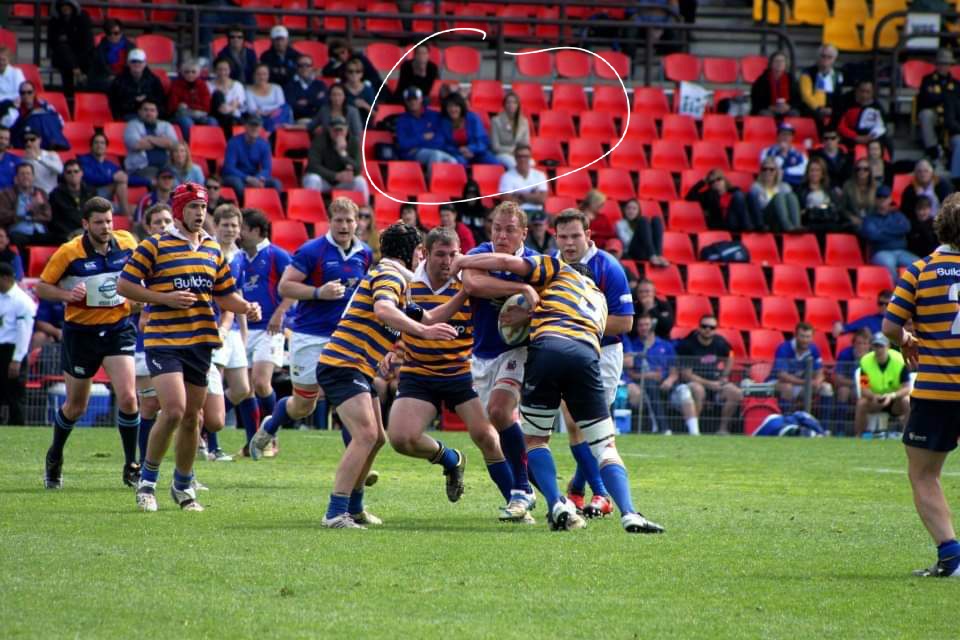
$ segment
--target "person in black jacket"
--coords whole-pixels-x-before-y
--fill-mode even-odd
[[[787,56],[783,51],[777,51],[770,56],[768,68],[758,77],[751,87],[750,95],[751,103],[751,115],[771,115],[778,118],[800,115],[803,105],[799,86],[790,72]]]
[[[375,87],[380,87],[382,80],[379,73],[370,60],[363,54],[354,50],[345,40],[337,39],[331,39],[328,44],[329,58],[322,71],[322,76],[328,78],[337,78],[342,82],[346,80],[345,73],[348,61],[355,59],[359,60],[363,66],[363,81],[368,82]]]
[[[839,145],[839,134],[835,130],[829,129],[822,133],[822,146],[815,149],[810,153],[810,160],[817,158],[822,159],[826,164],[829,180],[835,195],[838,199],[842,192],[842,185],[852,176],[852,163],[851,156]]]
[[[56,0],[51,10],[51,18],[48,24],[48,48],[53,66],[57,69],[63,79],[64,93],[68,96],[73,96],[77,86],[85,82],[90,63],[93,58],[94,45],[92,24],[89,16],[83,12],[77,0]]]
[[[293,117],[295,121],[309,122],[317,113],[327,97],[327,85],[321,80],[316,78],[316,72],[312,58],[304,53],[298,60],[297,71],[293,78],[284,88],[284,95],[293,112]]]
[[[269,81],[282,87],[286,86],[293,78],[297,70],[298,59],[302,56],[297,50],[289,46],[289,34],[287,29],[281,25],[276,25],[271,30],[270,34],[272,45],[260,57],[260,63],[268,65],[270,72]]]
[[[668,301],[662,300],[656,296],[656,289],[654,283],[648,279],[642,279],[637,284],[635,292],[634,306],[636,311],[636,315],[647,314],[654,320],[654,333],[659,337],[665,340],[670,340],[670,334],[675,322],[674,312]]]
[[[429,97],[434,84],[439,78],[439,70],[436,64],[429,59],[430,55],[429,47],[423,43],[415,49],[413,60],[406,60],[401,64],[399,79],[394,95],[398,97],[403,95],[404,91],[410,87],[418,87],[425,97]]]
[[[936,66],[933,72],[923,77],[916,99],[917,118],[922,145],[928,158],[935,160],[940,157],[940,132],[943,121],[944,104],[946,95],[954,93],[958,90],[958,84],[951,74],[950,69],[954,62],[953,53],[948,49],[940,49],[936,56]]]
[[[339,115],[331,118],[329,126],[315,136],[310,147],[305,174],[303,178],[303,187],[327,193],[331,189],[344,189],[363,193],[365,201],[369,200],[369,188],[365,179],[361,174],[362,169],[359,140],[350,135],[347,121]]]
[[[253,83],[253,74],[258,62],[256,54],[252,47],[247,45],[243,28],[235,25],[228,30],[228,43],[216,55],[216,60],[226,59],[230,65],[230,77],[234,80],[248,85]]]
[[[747,204],[746,198],[742,191],[727,180],[721,169],[712,169],[703,180],[697,182],[685,196],[685,200],[699,202],[706,216],[708,229],[728,229],[732,231],[766,231],[766,226],[761,216],[756,215]]]
[[[951,176],[955,181],[960,177],[960,86],[957,89],[945,95],[944,103],[943,124],[945,132],[950,142],[951,152],[951,158],[949,167]]]
[[[932,213],[932,203],[929,197],[922,195],[917,197],[914,206],[914,218],[911,222],[911,229],[908,235],[908,242],[907,249],[915,255],[922,256],[931,254],[940,243],[933,228],[934,217]]]
[[[136,47],[135,43],[124,35],[120,21],[113,19],[108,19],[104,24],[104,36],[97,45],[94,52],[94,59],[91,66],[86,87],[87,91],[107,92],[112,82],[123,70],[126,64],[129,53]]]
[[[142,49],[134,49],[128,54],[126,67],[120,75],[116,77],[110,87],[108,98],[111,110],[115,120],[129,121],[137,117],[139,106],[144,101],[151,102],[159,107],[167,103],[164,90],[160,80],[148,69],[146,54]]]
[[[83,172],[78,160],[70,159],[64,165],[64,172],[61,182],[50,194],[49,198],[52,214],[52,220],[48,225],[48,229],[55,242],[60,243],[66,242],[71,233],[82,228],[83,206],[89,199],[97,195],[96,191],[83,184]]]

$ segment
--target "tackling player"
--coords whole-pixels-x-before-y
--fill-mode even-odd
[[[103,198],[94,196],[84,204],[82,212],[83,234],[60,246],[44,268],[35,290],[40,299],[66,303],[61,350],[61,362],[66,388],[66,400],[57,412],[53,427],[53,441],[45,456],[45,486],[49,489],[62,489],[63,450],[76,422],[86,411],[91,389],[91,379],[102,365],[110,379],[118,403],[118,424],[125,461],[121,477],[127,486],[136,486],[141,466],[136,461],[137,436],[140,420],[136,392],[134,361],[136,330],[130,319],[132,306],[118,290],[117,278],[136,245],[136,239],[127,231],[113,229],[112,203]]]
[[[943,465],[949,453],[956,449],[960,432],[960,420],[957,415],[960,404],[960,369],[955,348],[960,330],[960,195],[954,194],[945,199],[934,222],[934,230],[941,245],[931,254],[915,262],[903,272],[887,308],[882,325],[883,332],[894,345],[900,345],[904,356],[918,372],[911,395],[910,417],[903,436],[915,506],[920,518],[937,546],[938,560],[931,568],[914,571],[915,575],[927,577],[960,577],[960,548],[940,479]],[[903,325],[912,319],[915,333],[908,332]]]
[[[604,295],[594,285],[590,268],[582,264],[567,265],[557,258],[548,256],[523,257],[493,254],[459,257],[453,267],[498,271],[508,271],[519,276],[539,292],[539,300],[530,292],[532,313],[529,353],[525,369],[520,410],[530,467],[548,504],[549,519],[553,530],[581,528],[587,524],[577,513],[573,504],[561,495],[556,480],[556,467],[549,448],[549,439],[562,401],[564,401],[598,463],[603,482],[621,511],[621,524],[628,533],[658,533],[664,530],[635,511],[630,493],[626,471],[615,445],[615,431],[606,400],[600,370],[600,340],[608,319]]]
[[[218,244],[202,230],[206,215],[207,193],[202,185],[186,182],[175,189],[172,199],[173,224],[161,234],[149,237],[140,243],[125,265],[118,286],[121,295],[150,305],[144,338],[146,359],[162,409],[151,433],[136,496],[139,509],[152,512],[157,510],[155,491],[160,464],[174,434],[176,462],[171,489],[171,497],[183,510],[202,511],[193,488],[193,466],[199,438],[198,420],[205,398],[212,351],[221,345],[212,307],[215,301],[222,309],[245,315],[256,322],[260,316],[259,305],[245,301],[236,291],[233,279]]]

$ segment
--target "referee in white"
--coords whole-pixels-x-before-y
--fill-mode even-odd
[[[9,408],[7,425],[24,425],[23,404],[24,386],[26,375],[25,359],[29,352],[29,348],[36,312],[36,303],[16,284],[14,268],[9,263],[0,263],[0,408],[5,403]]]

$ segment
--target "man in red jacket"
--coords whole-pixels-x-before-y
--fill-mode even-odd
[[[200,78],[199,67],[195,61],[188,59],[181,63],[178,77],[171,83],[168,105],[168,110],[174,122],[180,126],[185,140],[189,142],[190,129],[194,124],[211,125],[217,125],[216,120],[209,115],[211,103],[211,95],[206,82]]]
[[[880,140],[885,147],[889,147],[889,138],[885,115],[880,104],[875,98],[874,83],[869,80],[862,80],[857,83],[854,95],[854,100],[842,114],[837,122],[837,130],[846,145],[851,148],[857,145],[864,145],[873,140]]]

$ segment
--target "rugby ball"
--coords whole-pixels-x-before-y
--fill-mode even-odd
[[[504,313],[509,308],[518,306],[529,310],[529,304],[523,294],[514,294],[502,304],[498,318],[498,331],[505,344],[512,346],[518,345],[526,340],[529,334],[529,322],[519,326],[508,326],[504,324]]]

